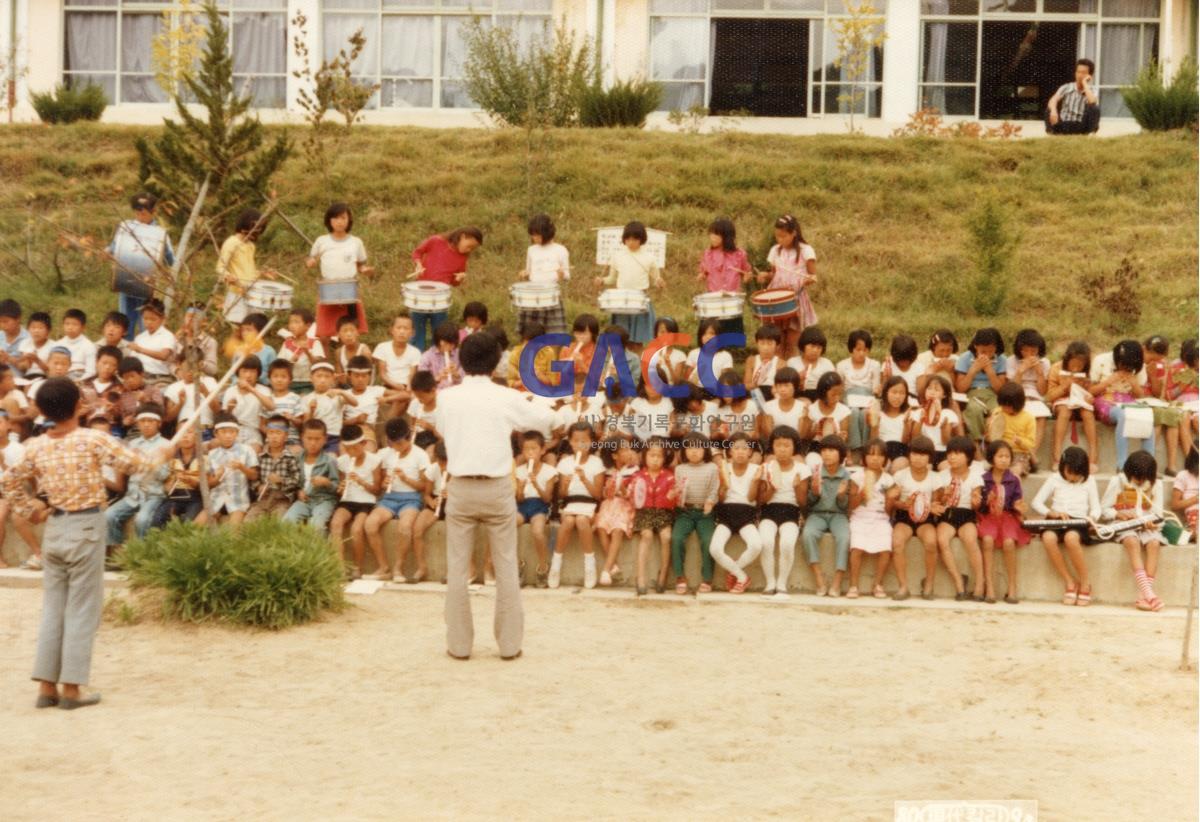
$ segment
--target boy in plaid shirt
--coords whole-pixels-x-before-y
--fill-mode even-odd
[[[283,416],[271,416],[266,423],[266,448],[259,458],[258,467],[261,480],[257,497],[247,513],[247,521],[268,515],[283,516],[291,506],[304,483],[302,470],[296,457],[286,446],[290,426]]]
[[[243,521],[250,506],[250,484],[258,479],[258,458],[250,447],[237,441],[240,427],[235,417],[226,411],[214,415],[214,445],[208,453],[210,500],[214,516],[226,515],[230,524],[235,527]],[[204,514],[195,521],[200,522]]]

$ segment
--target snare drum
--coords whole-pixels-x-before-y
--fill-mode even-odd
[[[358,293],[358,282],[354,280],[318,280],[318,303],[331,305],[340,304],[356,304],[359,298]]]
[[[771,321],[776,321],[789,319],[798,313],[798,302],[796,292],[789,289],[768,289],[755,292],[751,296],[752,311],[760,320]]]
[[[744,298],[740,292],[726,292],[718,291],[700,294],[694,297],[693,304],[696,316],[700,319],[729,319],[742,317]]]
[[[292,307],[292,301],[294,290],[292,286],[284,283],[261,279],[254,282],[246,291],[244,301],[249,310],[261,312],[290,311]]]
[[[605,289],[600,295],[598,302],[601,310],[610,314],[625,315],[638,315],[647,312],[650,307],[650,300],[646,292],[636,289],[613,289]]]
[[[404,284],[402,288],[403,303],[409,310],[425,313],[433,313],[449,311],[451,303],[451,288],[448,284],[432,281],[418,281]]]
[[[552,308],[558,305],[560,301],[560,294],[559,285],[551,283],[517,282],[510,287],[510,295],[513,306],[520,310],[542,310]]]

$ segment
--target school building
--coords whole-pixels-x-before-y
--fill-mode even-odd
[[[1038,121],[1052,92],[1072,77],[1077,57],[1095,60],[1105,134],[1137,130],[1118,93],[1151,58],[1161,60],[1170,76],[1184,55],[1197,53],[1197,0],[875,0],[886,39],[872,54],[854,100],[838,57],[837,30],[850,0],[217,0],[229,18],[236,76],[253,94],[265,121],[299,121],[293,20],[299,12],[307,18],[310,54],[333,55],[360,26],[368,43],[355,67],[364,79],[381,84],[365,119],[376,124],[471,126],[484,122],[462,87],[463,27],[473,14],[516,28],[523,37],[537,36],[560,19],[597,45],[607,81],[645,75],[664,84],[663,110],[650,123],[666,126],[666,112],[704,105],[713,113],[738,112],[742,130],[796,133],[844,132],[850,105],[856,105],[859,126],[869,133],[888,134],[921,107],[937,107],[949,118]],[[152,123],[171,113],[153,76],[150,45],[172,3],[155,0],[0,0],[0,55],[16,94],[18,119],[33,119],[27,96],[60,83],[95,82],[105,88],[111,102],[106,121]],[[1031,121],[1024,131],[1040,135],[1041,125]]]

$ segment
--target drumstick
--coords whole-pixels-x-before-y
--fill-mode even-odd
[[[244,346],[242,351],[225,374],[210,393],[218,396],[235,374],[249,354],[244,350],[250,346]],[[197,424],[201,415],[197,413],[194,414],[178,428],[175,434],[170,441],[171,447],[176,447],[183,436]],[[277,317],[272,317],[264,327],[258,332],[251,344],[260,342],[271,327],[275,324]]]

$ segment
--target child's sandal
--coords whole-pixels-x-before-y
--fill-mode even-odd
[[[1082,607],[1086,607],[1091,604],[1092,597],[1090,587],[1086,592],[1081,590],[1078,594],[1075,605]]]
[[[700,584],[697,590],[698,593],[711,593],[713,590],[712,584],[706,581]]]
[[[686,580],[681,578],[676,581],[675,592],[680,595],[686,595],[689,589]]]
[[[888,595],[882,585],[878,584],[874,586],[873,593],[873,597],[879,599],[887,599]]]
[[[859,598],[860,594],[859,589],[855,586],[851,586],[846,593],[846,598],[850,599],[854,599]]]
[[[1079,594],[1077,590],[1073,587],[1069,587],[1064,593],[1062,600],[1062,604],[1070,606],[1076,605]]]

